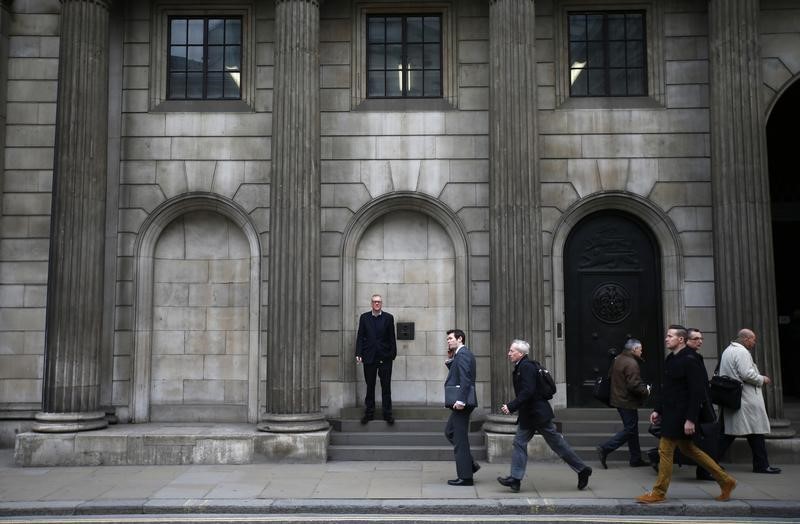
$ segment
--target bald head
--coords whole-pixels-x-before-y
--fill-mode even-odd
[[[756,336],[754,332],[749,329],[745,328],[740,330],[737,334],[736,341],[738,342],[748,349],[752,349],[755,345],[756,341]]]

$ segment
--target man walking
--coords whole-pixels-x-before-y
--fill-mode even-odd
[[[756,335],[751,329],[740,329],[736,338],[722,353],[719,374],[726,375],[743,383],[740,410],[722,409],[724,425],[722,434],[720,435],[719,454],[720,459],[737,436],[745,436],[752,451],[753,471],[757,473],[777,474],[781,472],[780,468],[769,465],[764,434],[770,433],[770,426],[761,389],[764,385],[768,385],[772,382],[768,376],[760,374],[751,354],[756,342]]]
[[[702,332],[696,328],[687,328],[687,336],[686,345],[698,360],[705,375],[706,383],[705,393],[706,395],[701,409],[706,411],[708,420],[716,420],[716,414],[710,400],[710,390],[708,384],[708,377],[703,355],[701,353],[704,338]],[[719,436],[719,425],[715,422],[710,424],[706,424],[702,426],[706,446],[704,450],[708,454],[713,455],[715,459],[720,455],[717,453]],[[697,480],[713,481],[714,479],[710,474],[701,467],[697,465],[695,474]]]
[[[720,485],[721,493],[715,500],[728,501],[737,481],[725,472],[716,462],[693,443],[692,438],[695,434],[701,402],[705,393],[705,371],[701,369],[699,362],[685,344],[687,336],[686,328],[672,324],[667,331],[664,344],[670,353],[665,360],[660,401],[650,416],[651,424],[661,424],[661,436],[659,442],[659,460],[658,477],[652,490],[636,498],[637,502],[646,504],[663,502],[671,480],[675,447],[679,448],[684,455],[691,458],[711,474]]]
[[[447,359],[448,374],[444,385],[445,389],[446,404],[449,404],[447,391],[449,387],[455,392],[453,396],[454,400],[453,404],[446,406],[452,410],[447,422],[445,430],[445,436],[454,448],[457,475],[456,479],[448,480],[448,484],[452,486],[473,486],[473,474],[481,468],[474,460],[471,453],[469,439],[469,422],[472,411],[477,407],[477,398],[475,390],[476,364],[475,357],[465,345],[465,333],[459,329],[447,330],[448,357],[452,351],[452,358]]]
[[[520,340],[513,340],[508,350],[508,358],[514,365],[512,377],[516,398],[501,407],[501,412],[506,415],[518,411],[518,428],[514,438],[510,476],[497,478],[500,484],[508,487],[514,492],[518,492],[525,473],[528,459],[527,445],[537,431],[541,434],[549,447],[578,474],[577,488],[582,491],[588,484],[589,477],[592,473],[592,469],[584,464],[557,430],[553,422],[554,414],[549,402],[539,396],[536,392],[538,368],[534,362],[528,359],[530,343]]]
[[[642,382],[640,367],[643,349],[640,340],[631,338],[625,343],[622,353],[616,357],[612,365],[611,376],[611,393],[610,400],[611,406],[617,408],[623,424],[623,429],[597,448],[601,465],[607,470],[607,456],[622,445],[627,443],[629,452],[629,466],[634,467],[640,467],[649,464],[642,459],[640,445],[638,424],[639,420],[638,410],[649,396],[649,387]]]
[[[382,401],[383,418],[390,425],[394,424],[394,418],[392,413],[391,384],[392,364],[397,354],[396,340],[394,320],[392,315],[382,310],[383,301],[380,295],[376,294],[371,297],[371,310],[360,315],[356,341],[356,361],[363,364],[363,368],[366,385],[365,408],[361,423],[365,424],[374,418],[376,376],[380,378]]]

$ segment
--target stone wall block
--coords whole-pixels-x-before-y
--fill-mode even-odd
[[[160,161],[156,163],[156,181],[161,190],[168,199],[188,191],[189,187],[187,177],[187,166],[182,161]],[[192,168],[193,175],[195,171],[195,166],[193,163]]]
[[[173,331],[158,330],[153,332],[152,351],[152,355],[183,355],[185,352],[184,331],[177,330]]]
[[[211,354],[219,355],[227,353],[226,336],[226,331],[190,331],[185,333],[185,354],[206,355]]]
[[[207,309],[207,329],[212,330],[246,330],[249,326],[248,308],[218,307],[212,307]]]
[[[201,330],[206,329],[206,313],[204,308],[174,307],[154,307],[153,317],[153,330],[179,330],[183,329],[196,330]]]
[[[240,355],[226,355],[224,356],[210,355],[205,357],[204,374],[204,379],[217,380],[241,380],[246,379],[248,370],[248,356]]]
[[[193,355],[180,356],[174,355],[165,355],[153,357],[152,374],[152,378],[153,382],[164,380],[176,380],[201,379],[205,378],[203,374],[203,360],[197,358]]]

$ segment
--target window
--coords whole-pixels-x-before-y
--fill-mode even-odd
[[[643,96],[647,95],[647,78],[645,19],[645,13],[641,11],[630,12],[569,12],[568,17],[568,32],[569,94],[573,97],[618,97]]]
[[[171,100],[188,100],[241,99],[242,59],[242,19],[238,17],[169,17],[169,46],[167,89],[167,98]]]
[[[367,98],[419,98],[442,97],[442,15],[426,15],[372,15],[367,17]]]

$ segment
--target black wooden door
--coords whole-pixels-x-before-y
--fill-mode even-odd
[[[612,353],[621,351],[626,340],[632,337],[642,341],[644,349],[643,379],[654,386],[654,394],[659,390],[661,364],[664,357],[661,315],[660,270],[658,250],[655,241],[646,226],[633,216],[620,212],[607,211],[590,215],[576,225],[566,242],[564,262],[565,292],[565,336],[567,383],[567,400],[570,407],[601,406],[592,396],[592,386],[597,376],[607,372]]]

